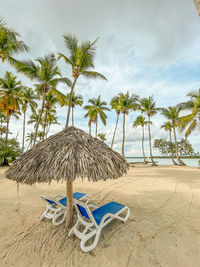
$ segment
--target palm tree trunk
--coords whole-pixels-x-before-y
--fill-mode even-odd
[[[97,113],[96,124],[96,129],[95,136],[97,139],[98,130],[97,132],[98,124],[98,115]]]
[[[74,77],[74,81],[72,85],[70,94],[69,99],[68,111],[67,115],[66,124],[65,128],[68,128],[70,115],[71,106],[71,102],[72,96],[76,82],[78,78],[77,76],[75,79]]]
[[[144,160],[144,163],[147,164],[144,150],[144,126],[142,126],[142,148]]]
[[[91,136],[91,122],[89,125],[89,133]]]
[[[40,114],[37,122],[35,128],[35,133],[34,137],[33,146],[35,145],[38,131],[39,127],[39,126],[41,119],[44,109],[46,96],[46,93],[44,93],[43,96],[42,105]]]
[[[67,213],[66,220],[66,227],[68,228],[70,227],[72,223],[73,207],[73,184],[72,180],[68,180],[66,183],[66,190],[67,198],[67,202],[66,215]]]
[[[25,130],[26,116],[26,109],[27,107],[25,103],[24,117],[23,124],[23,132],[22,145],[22,152],[24,152],[24,148],[25,138]]]
[[[148,116],[148,125],[149,139],[149,143],[150,157],[152,162],[152,166],[156,166],[155,162],[154,162],[152,154],[151,139],[150,123],[150,116]]]
[[[118,124],[119,117],[120,113],[117,113],[117,118],[115,128],[113,135],[112,144],[111,145],[111,149],[113,146],[115,137]]]
[[[178,161],[178,165],[183,166],[185,166],[185,164],[180,158],[178,152],[178,145],[176,135],[175,127],[173,125],[174,138],[175,144],[176,156]]]
[[[8,114],[7,117],[7,122],[6,135],[6,141],[8,141],[9,127],[10,118],[10,114]]]
[[[124,149],[125,141],[125,115],[127,114],[123,113],[123,134],[122,147],[122,156],[125,157]]]
[[[173,148],[172,146],[172,161],[174,165],[178,165],[174,159],[174,155]],[[172,145],[172,141],[171,130],[169,132],[170,142]]]
[[[47,108],[46,110],[44,123],[43,134],[43,141],[45,137],[46,128],[47,124],[48,110]]]
[[[72,105],[72,125],[74,128],[74,107]]]

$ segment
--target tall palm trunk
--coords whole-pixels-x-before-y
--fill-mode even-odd
[[[25,132],[26,118],[26,114],[27,104],[25,103],[24,115],[23,124],[23,130],[22,145],[22,152],[24,152],[24,148],[25,138]]]
[[[150,157],[152,162],[152,166],[156,166],[156,165],[153,159],[152,152],[151,141],[151,137],[150,122],[150,116],[148,116],[148,125],[149,139],[149,143]]]
[[[43,131],[43,138],[42,138],[44,141],[46,130],[47,124],[48,110],[46,107],[45,117]]]
[[[124,111],[123,116],[123,134],[122,147],[122,156],[125,157],[124,149],[125,141],[125,115],[126,115]]]
[[[172,149],[172,161],[174,165],[178,165],[174,159],[174,155],[173,148]],[[170,142],[172,145],[172,139],[171,132],[171,128],[169,131]]]
[[[178,161],[178,164],[181,166],[185,166],[185,164],[180,158],[178,152],[178,145],[176,135],[175,126],[173,126],[174,137],[175,145],[176,156]]]
[[[72,125],[74,128],[74,106],[72,106]]]
[[[115,137],[118,124],[119,118],[120,113],[117,113],[117,118],[115,128],[113,135],[112,144],[111,145],[111,149],[113,146]]]
[[[6,123],[7,121],[6,134],[6,141],[8,141],[9,128],[10,116],[10,111],[7,116]]]
[[[78,77],[77,77],[73,79],[75,80],[74,81],[72,85],[69,97],[68,114],[67,112],[67,116],[65,129],[66,128],[68,128],[70,115],[71,105],[71,101],[75,85],[77,81]]]
[[[89,133],[91,136],[91,121],[89,124]]]
[[[95,136],[97,139],[98,130],[97,132],[98,126],[98,113],[97,115],[96,122],[96,127]]]
[[[144,144],[144,126],[142,126],[142,148],[144,160],[144,163],[147,164],[146,157],[145,158]]]
[[[39,126],[41,119],[44,109],[46,96],[46,93],[44,93],[43,96],[42,105],[40,114],[37,122],[35,128],[35,133],[34,138],[33,145],[35,145],[38,131],[39,127]]]

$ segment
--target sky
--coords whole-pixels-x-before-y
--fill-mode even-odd
[[[67,55],[67,50],[64,45],[63,35],[67,33],[75,34],[80,42],[88,39],[92,41],[99,37],[95,61],[95,70],[107,76],[108,82],[101,80],[89,80],[82,77],[77,82],[76,93],[83,95],[85,105],[88,99],[99,95],[108,104],[113,96],[121,92],[147,97],[153,95],[158,107],[167,107],[188,100],[187,93],[200,87],[200,21],[193,0],[167,0],[163,1],[153,0],[59,0],[36,0],[32,1],[22,0],[1,0],[0,16],[21,35],[23,40],[30,48],[30,52],[17,55],[17,59],[33,59],[47,55],[52,52],[56,53],[61,52]],[[126,118],[126,137],[125,152],[126,156],[142,156],[141,147],[141,128],[133,129],[132,125],[139,112],[131,112]],[[110,146],[116,119],[116,112],[108,112],[107,127],[100,123],[98,131],[106,133],[107,142]],[[163,138],[168,138],[167,133],[160,129],[160,125],[166,120],[158,114],[152,118],[152,139]],[[85,111],[81,108],[75,108],[75,126],[88,131],[87,121],[84,117]],[[67,111],[67,107],[57,108],[60,125],[52,126],[50,134],[54,134],[64,128]],[[15,70],[6,63],[0,65],[0,77],[8,70],[17,75],[24,85],[33,86],[31,82],[24,76],[15,72]],[[14,136],[18,135],[20,141],[22,137],[22,120],[12,119],[10,126]],[[120,152],[122,140],[122,116],[119,121],[114,148]],[[195,131],[189,138],[196,152],[200,151],[199,131]],[[60,60],[59,65],[63,75],[71,78],[71,69]],[[60,84],[58,89],[67,94],[70,89]],[[149,149],[146,129],[145,144],[145,151],[147,155]],[[30,124],[26,130],[28,134],[33,128]],[[177,137],[181,139],[185,134],[179,132]],[[154,154],[158,155],[159,151],[153,150]],[[32,113],[28,110],[28,117]],[[93,134],[96,129],[93,125]]]

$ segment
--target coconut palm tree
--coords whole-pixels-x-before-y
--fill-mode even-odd
[[[45,113],[43,120],[43,140],[46,134],[46,128],[48,125],[48,120],[50,117],[49,115],[51,111],[55,106],[57,104],[61,106],[65,105],[66,103],[66,96],[57,90],[57,94],[58,95],[54,96],[51,91],[46,95],[45,108],[43,109],[45,109],[44,113]]]
[[[82,95],[76,95],[73,93],[71,97],[71,101],[72,115],[72,126],[74,126],[74,110],[75,106],[82,106],[83,104],[83,99]],[[70,94],[71,93],[67,94],[67,105],[69,105]]]
[[[37,104],[36,100],[38,100],[38,97],[31,88],[26,88],[25,86],[22,90],[22,111],[24,114],[23,125],[23,129],[22,146],[22,152],[24,152],[25,134],[26,116],[26,114],[28,106],[31,108],[32,112],[36,112],[35,111],[38,105]]]
[[[31,148],[33,144],[34,136],[34,132],[30,132],[32,133],[28,133],[26,137],[26,142],[28,142],[29,143],[28,148]]]
[[[38,142],[42,141],[43,137],[43,131],[38,131],[37,136],[38,140],[39,138]]]
[[[178,146],[176,134],[176,129],[178,126],[178,121],[181,110],[182,109],[181,106],[177,106],[173,107],[170,106],[170,107],[162,109],[162,115],[166,118],[171,122],[174,135],[175,147],[176,155],[178,162],[178,163],[180,166],[184,166],[185,165],[183,161],[180,159],[178,151]]]
[[[46,130],[45,134],[47,139],[47,137],[51,127],[51,125],[55,124],[59,125],[60,123],[58,121],[58,117],[56,115],[56,110],[53,108],[51,108],[48,113],[47,120]]]
[[[21,86],[21,81],[17,81],[17,77],[12,74],[13,73],[7,72],[6,72],[4,77],[0,79],[0,107],[5,115],[6,117],[7,128],[6,133],[6,140],[8,140],[9,128],[9,124],[11,116],[15,114],[20,112],[20,101],[22,96],[21,94],[22,84]]]
[[[7,25],[2,21],[4,20],[0,19],[0,59],[3,63],[6,59],[9,62],[14,54],[19,54],[17,53],[27,51],[29,50],[28,46],[22,41],[18,39],[20,39],[20,35],[15,31],[12,29],[7,27]]]
[[[123,131],[122,148],[122,156],[125,157],[124,149],[125,141],[125,116],[129,114],[130,110],[136,110],[138,107],[138,102],[137,104],[138,98],[138,96],[134,95],[130,96],[129,93],[130,92],[125,93],[127,94],[121,93],[118,95],[121,109],[120,107],[121,112],[123,115]]]
[[[113,135],[111,146],[112,149],[113,146],[115,137],[118,125],[119,118],[121,110],[120,99],[118,94],[117,96],[115,96],[111,99],[110,103],[111,107],[112,110],[113,108],[116,112],[117,116],[116,123]]]
[[[30,117],[28,122],[27,123],[28,125],[33,124],[34,124],[34,131],[36,126],[36,125],[38,121],[39,115],[38,113],[40,113],[40,109],[37,113],[35,112],[32,113]],[[40,123],[41,125],[41,120]]]
[[[98,118],[99,116],[101,120],[104,125],[106,125],[106,122],[107,116],[104,111],[110,111],[110,110],[107,106],[106,108],[107,103],[105,101],[101,101],[101,97],[100,95],[96,98],[92,98],[87,101],[92,105],[86,105],[85,108],[86,110],[92,108],[93,108],[94,113],[93,114],[95,119],[96,127],[95,136],[97,139],[98,131]]]
[[[6,123],[6,117],[1,108],[0,109],[0,136],[2,139],[2,135],[5,133],[6,135],[6,127],[2,124]]]
[[[150,155],[152,163],[152,166],[156,166],[156,164],[153,159],[152,153],[151,140],[151,126],[150,128],[151,122],[151,117],[155,115],[159,109],[157,107],[156,109],[156,104],[153,98],[153,96],[149,96],[148,98],[142,98],[140,101],[140,108],[141,112],[147,115],[148,119],[148,125],[149,139],[149,143]]]
[[[106,134],[104,133],[99,133],[98,136],[101,140],[101,141],[105,142],[106,140]]]
[[[76,36],[69,34],[63,36],[65,44],[66,47],[69,52],[69,57],[68,57],[61,53],[59,53],[58,59],[63,58],[65,61],[65,63],[70,65],[72,69],[72,73],[73,81],[70,92],[69,99],[71,99],[73,94],[76,83],[78,79],[81,75],[86,77],[87,78],[98,78],[102,79],[107,80],[103,75],[97,72],[89,70],[90,69],[94,69],[94,60],[95,52],[96,50],[95,45],[98,40],[98,38],[94,41],[93,42],[89,41],[85,41],[80,45],[78,45],[78,41],[76,37]],[[69,102],[67,115],[66,124],[66,128],[68,127],[69,123],[70,114],[71,106],[71,102]]]
[[[187,102],[183,103],[180,104],[181,108],[185,110],[190,111],[190,114],[185,116],[180,117],[178,120],[178,125],[181,129],[182,130],[186,128],[187,128],[185,135],[186,139],[194,130],[199,128],[200,124],[200,89],[196,90],[198,91],[191,91],[187,96],[191,97],[189,98],[191,99]]]
[[[165,123],[161,125],[161,129],[163,129],[167,132],[169,132],[170,143],[172,144],[172,135],[171,137],[172,128],[173,128],[171,123],[172,122],[169,121],[165,122]],[[178,165],[177,164],[174,159],[174,153],[172,149],[172,161],[174,165]]]
[[[46,56],[43,58],[37,58],[35,63],[32,61],[27,61],[21,62],[16,60],[12,60],[12,64],[15,66],[18,71],[24,74],[32,80],[35,80],[39,83],[35,85],[36,89],[39,94],[42,93],[42,103],[39,115],[38,120],[35,127],[35,136],[34,140],[33,145],[35,144],[40,122],[44,111],[45,106],[46,96],[49,92],[53,95],[58,97],[61,93],[57,90],[57,87],[58,83],[63,82],[70,86],[71,84],[70,80],[67,78],[63,78],[61,77],[61,73],[57,65],[57,61],[54,54],[49,54],[51,55]]]
[[[146,121],[145,117],[141,115],[139,116],[135,119],[135,120],[133,124],[133,128],[142,127],[142,150],[144,159],[144,163],[147,164],[146,157],[145,158],[144,143],[144,128],[148,123],[148,121]]]
[[[94,108],[95,107],[89,106],[87,106],[83,108],[86,110],[87,110],[87,112],[84,116],[84,118],[89,118],[88,125],[89,129],[89,133],[91,136],[91,126],[93,122],[94,124],[97,116],[96,111]]]

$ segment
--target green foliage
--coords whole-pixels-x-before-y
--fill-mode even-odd
[[[106,141],[106,134],[104,133],[99,133],[98,136],[103,142]]]
[[[11,162],[15,160],[21,153],[21,150],[18,141],[17,142],[15,138],[7,140],[3,138],[0,138],[0,157],[1,165],[8,165],[8,162]]]
[[[161,154],[164,155],[170,155],[175,153],[175,144],[169,141],[167,141],[164,139],[155,139],[154,142],[154,148],[158,149]],[[179,152],[181,156],[191,156],[195,155],[194,151],[191,144],[190,144],[188,140],[182,139],[182,140],[178,142],[178,152]]]

